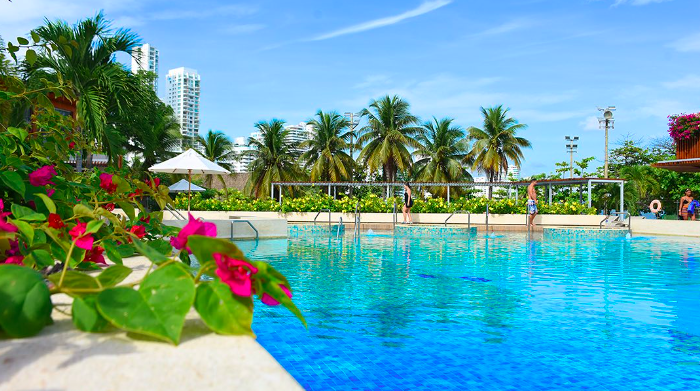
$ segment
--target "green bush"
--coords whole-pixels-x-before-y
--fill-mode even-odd
[[[281,206],[278,201],[269,198],[263,199],[254,199],[247,197],[239,191],[229,191],[228,198],[224,192],[220,192],[218,197],[205,199],[199,194],[192,194],[191,205],[191,210],[214,211],[278,211],[283,213],[296,212],[316,212],[322,209],[329,209],[334,212],[353,213],[358,202],[361,213],[391,213],[395,202],[400,212],[404,200],[397,198],[386,199],[375,194],[369,194],[363,198],[347,197],[336,199],[324,194],[314,194],[296,198],[284,198]],[[439,198],[432,198],[424,200],[414,200],[413,213],[449,213],[459,210],[463,210],[475,213],[485,213],[487,203],[491,213],[500,214],[526,214],[526,202],[523,198],[519,200],[509,199],[497,199],[489,200],[485,197],[473,198],[466,198],[462,197],[453,200],[449,205],[445,199]],[[538,207],[541,214],[568,214],[572,215],[589,214],[596,214],[596,208],[588,208],[580,203],[567,201],[549,205],[545,202],[539,202]],[[187,194],[180,194],[175,200],[174,205],[180,209],[187,209]]]

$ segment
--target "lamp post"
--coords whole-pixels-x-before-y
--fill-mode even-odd
[[[354,134],[355,128],[359,125],[361,114],[352,112],[345,112],[344,115],[349,120],[349,124],[351,132],[350,149],[350,157],[354,160]],[[350,181],[354,181],[354,163],[351,169]],[[353,188],[352,186],[350,189],[350,194],[352,197]]]
[[[598,117],[600,127],[605,129],[605,154],[604,173],[604,177],[608,179],[608,139],[609,129],[614,129],[614,121],[613,112],[617,108],[614,106],[609,106],[606,108],[602,108],[598,107],[599,111],[603,112],[603,117]]]
[[[577,152],[578,145],[577,143],[580,137],[576,136],[565,136],[567,152],[570,153],[570,178],[573,178],[573,154]]]

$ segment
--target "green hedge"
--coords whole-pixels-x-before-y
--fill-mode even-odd
[[[263,199],[252,199],[243,195],[240,191],[230,191],[227,198],[224,193],[220,193],[220,198],[207,198],[198,193],[192,195],[191,210],[210,211],[268,211],[295,212],[316,212],[322,209],[330,209],[334,212],[353,213],[358,199],[345,196],[337,200],[325,195],[312,195],[296,198],[284,198],[281,206],[277,201],[269,198]],[[457,210],[465,210],[474,213],[484,213],[488,202],[491,213],[500,214],[526,214],[526,202],[523,198],[519,200],[509,199],[489,199],[482,198],[458,198],[453,200],[449,206],[443,198],[433,198],[425,200],[415,200],[412,212],[417,213],[450,213]],[[399,210],[403,203],[403,199],[395,198],[387,199],[371,194],[359,200],[361,213],[391,213],[395,201]],[[550,206],[545,202],[539,201],[538,207],[541,214],[569,214],[573,215],[586,214],[592,215],[597,213],[596,208],[590,208],[575,202],[554,203]],[[187,194],[180,194],[175,200],[174,204],[177,209],[187,209]]]

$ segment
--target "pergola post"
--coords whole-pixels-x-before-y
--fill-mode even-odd
[[[550,183],[548,186],[548,200],[550,207],[552,203],[552,186]]]
[[[519,186],[516,185],[515,188],[515,194],[516,202],[519,197]]]
[[[592,185],[590,179],[588,182],[588,203],[588,207],[589,209],[592,205]]]
[[[274,199],[274,183],[271,182],[270,191],[270,198]]]
[[[624,212],[624,181],[621,181],[620,184],[620,212]]]
[[[281,206],[282,202],[282,186],[280,183],[279,188],[279,203]]]
[[[389,199],[390,191],[390,185],[387,185],[386,193],[386,197],[387,201]]]
[[[447,202],[449,206],[450,203],[450,186],[448,183],[447,188]]]
[[[331,196],[331,186],[329,183],[328,188],[328,196]]]

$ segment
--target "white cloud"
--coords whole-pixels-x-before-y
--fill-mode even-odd
[[[478,33],[471,35],[471,37],[481,37],[499,35],[504,34],[522,29],[531,26],[533,23],[529,21],[521,20],[508,22],[491,28],[490,28]]]
[[[678,40],[670,44],[670,46],[678,51],[683,52],[691,52],[700,51],[700,33],[696,33],[685,37]]]
[[[224,27],[220,30],[222,33],[230,35],[238,35],[251,33],[265,28],[266,26],[262,24],[242,24],[240,25],[232,25]]]
[[[630,4],[636,6],[646,5],[654,3],[660,3],[670,1],[672,0],[615,0],[614,6],[616,6],[629,3]]]
[[[680,79],[673,81],[662,83],[663,86],[670,89],[700,89],[700,76],[692,74],[684,77]]]
[[[183,9],[171,9],[151,14],[149,18],[155,20],[195,19],[200,19],[212,17],[233,16],[235,17],[246,16],[256,13],[259,8],[249,5],[236,4],[213,8]]]
[[[324,40],[344,35],[357,33],[374,29],[384,27],[398,23],[404,20],[419,16],[433,11],[450,4],[453,0],[432,0],[424,2],[416,8],[397,15],[373,20],[320,35],[310,39],[312,41]]]
[[[600,128],[598,118],[595,116],[589,116],[584,120],[579,123],[580,126],[583,130],[588,131],[592,131],[599,130]]]

